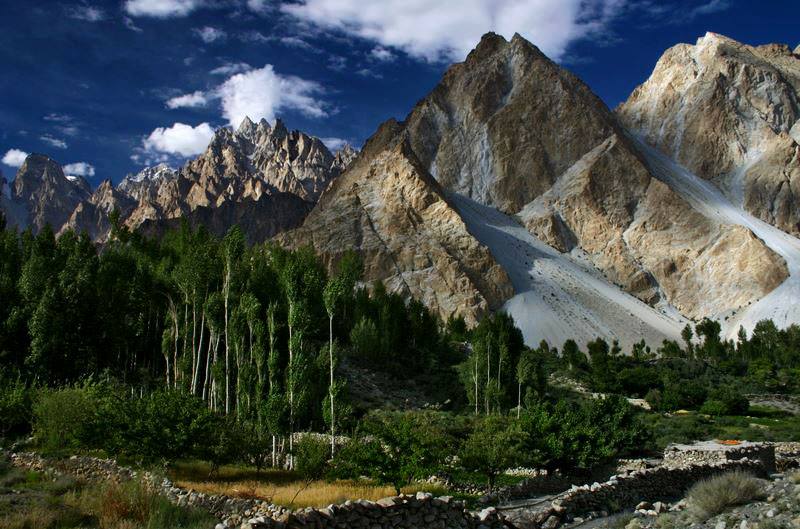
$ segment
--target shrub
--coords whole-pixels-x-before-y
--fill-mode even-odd
[[[33,407],[33,430],[35,438],[41,447],[46,451],[76,450],[84,447],[87,434],[91,429],[96,419],[97,404],[88,388],[73,387],[59,389],[43,390],[39,395]]]
[[[509,418],[498,416],[491,416],[475,424],[474,430],[467,439],[460,454],[460,459],[463,467],[467,470],[478,472],[486,476],[489,492],[491,493],[498,475],[506,469],[510,468],[522,463],[522,449],[526,436],[519,426]]]
[[[745,504],[757,499],[763,495],[763,488],[760,481],[750,474],[739,471],[735,471],[707,479],[698,483],[691,488],[687,496],[690,514],[698,521],[702,522],[722,512],[729,507]]]
[[[709,393],[709,397],[701,408],[701,412],[710,415],[720,416],[723,415],[743,415],[747,413],[749,409],[749,401],[737,389],[728,386],[715,389]]]
[[[32,396],[33,390],[29,388],[19,379],[5,379],[0,376],[0,437],[16,437],[30,432],[32,417]]]

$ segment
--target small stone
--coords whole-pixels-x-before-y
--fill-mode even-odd
[[[720,520],[716,523],[715,528],[716,529],[726,529],[726,524],[725,520]]]
[[[775,509],[771,509],[766,512],[766,517],[768,518],[772,518],[774,517],[776,513]]]
[[[639,511],[640,510],[650,510],[653,508],[653,504],[650,504],[652,503],[646,501],[642,501],[636,505],[635,510]]]

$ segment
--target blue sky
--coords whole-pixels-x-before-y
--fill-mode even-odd
[[[402,118],[437,82],[449,64],[463,59],[484,32],[493,30],[508,37],[519,31],[556,61],[575,72],[612,108],[625,99],[632,89],[648,76],[662,51],[678,42],[691,42],[711,30],[750,44],[773,42],[800,45],[800,3],[796,0],[441,0],[293,0],[100,0],[38,1],[0,0],[0,169],[11,178],[25,152],[43,152],[96,184],[107,177],[117,182],[126,174],[162,160],[176,166],[203,149],[214,128],[238,122],[244,114],[269,119],[280,117],[287,125],[321,137],[333,148],[345,141],[358,147],[386,118]]]

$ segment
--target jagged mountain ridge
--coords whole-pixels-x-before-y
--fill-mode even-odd
[[[127,175],[115,188],[109,180],[104,181],[92,192],[85,180],[65,176],[56,162],[42,155],[31,155],[18,173],[13,188],[0,204],[12,224],[22,227],[30,225],[38,232],[47,222],[58,232],[70,229],[87,232],[94,241],[103,242],[110,232],[109,213],[117,209],[122,221],[131,229],[141,228],[150,233],[157,233],[178,224],[183,217],[192,225],[204,225],[220,235],[234,224],[242,225],[250,241],[262,241],[283,230],[299,225],[325,188],[354,159],[355,151],[347,145],[334,156],[319,139],[298,131],[289,131],[279,119],[273,127],[263,119],[257,124],[246,118],[236,131],[226,128],[218,129],[205,152],[176,171],[163,164],[146,168],[137,174]]]

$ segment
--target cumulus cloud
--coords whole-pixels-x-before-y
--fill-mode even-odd
[[[44,141],[44,142],[53,147],[61,149],[67,149],[67,143],[63,140],[55,137],[49,134],[45,134],[40,136],[40,140]]]
[[[376,60],[381,61],[390,61],[394,59],[394,54],[389,50],[381,46],[377,46],[370,51],[370,57]]]
[[[215,41],[224,39],[227,37],[227,33],[220,29],[214,27],[208,26],[200,28],[196,28],[192,31],[206,43],[211,43]]]
[[[327,115],[324,103],[315,96],[322,94],[322,87],[317,83],[293,76],[284,76],[276,73],[271,65],[266,65],[262,68],[234,75],[225,81],[217,90],[217,95],[221,98],[223,115],[234,128],[247,116],[254,120],[265,119],[270,122],[274,120],[277,112],[290,109],[299,111],[310,117],[323,117]]]
[[[98,22],[104,20],[106,17],[104,11],[100,8],[89,5],[79,5],[68,8],[67,13],[69,17],[78,20],[93,22]]]
[[[202,6],[203,0],[126,0],[124,6],[126,12],[131,16],[160,18],[181,17],[185,16]]]
[[[181,123],[175,123],[170,127],[158,127],[148,137],[143,140],[143,147],[145,151],[175,155],[186,157],[202,153],[214,136],[214,131],[210,125],[204,122],[194,127]]]
[[[184,108],[194,108],[206,106],[208,103],[208,99],[205,93],[201,91],[195,91],[195,92],[174,97],[173,97],[166,101],[166,106],[171,109]]]
[[[375,42],[382,46],[402,50],[415,57],[431,61],[446,60],[462,60],[485,32],[494,31],[509,38],[517,31],[535,44],[551,58],[560,59],[573,41],[602,32],[607,24],[625,6],[625,0],[469,0],[433,2],[429,0],[384,0],[380,2],[364,2],[360,0],[303,0],[281,6],[283,12],[301,21],[326,29],[339,31]]]
[[[9,166],[14,167],[20,167],[24,162],[28,155],[29,154],[21,150],[12,148],[8,150],[5,154],[2,159],[2,163]]]
[[[231,75],[248,71],[253,68],[248,64],[243,62],[237,62],[235,63],[226,63],[208,72],[213,75]]]
[[[69,164],[63,166],[64,175],[87,177],[91,177],[95,175],[95,168],[91,164],[84,162],[78,162]]]

